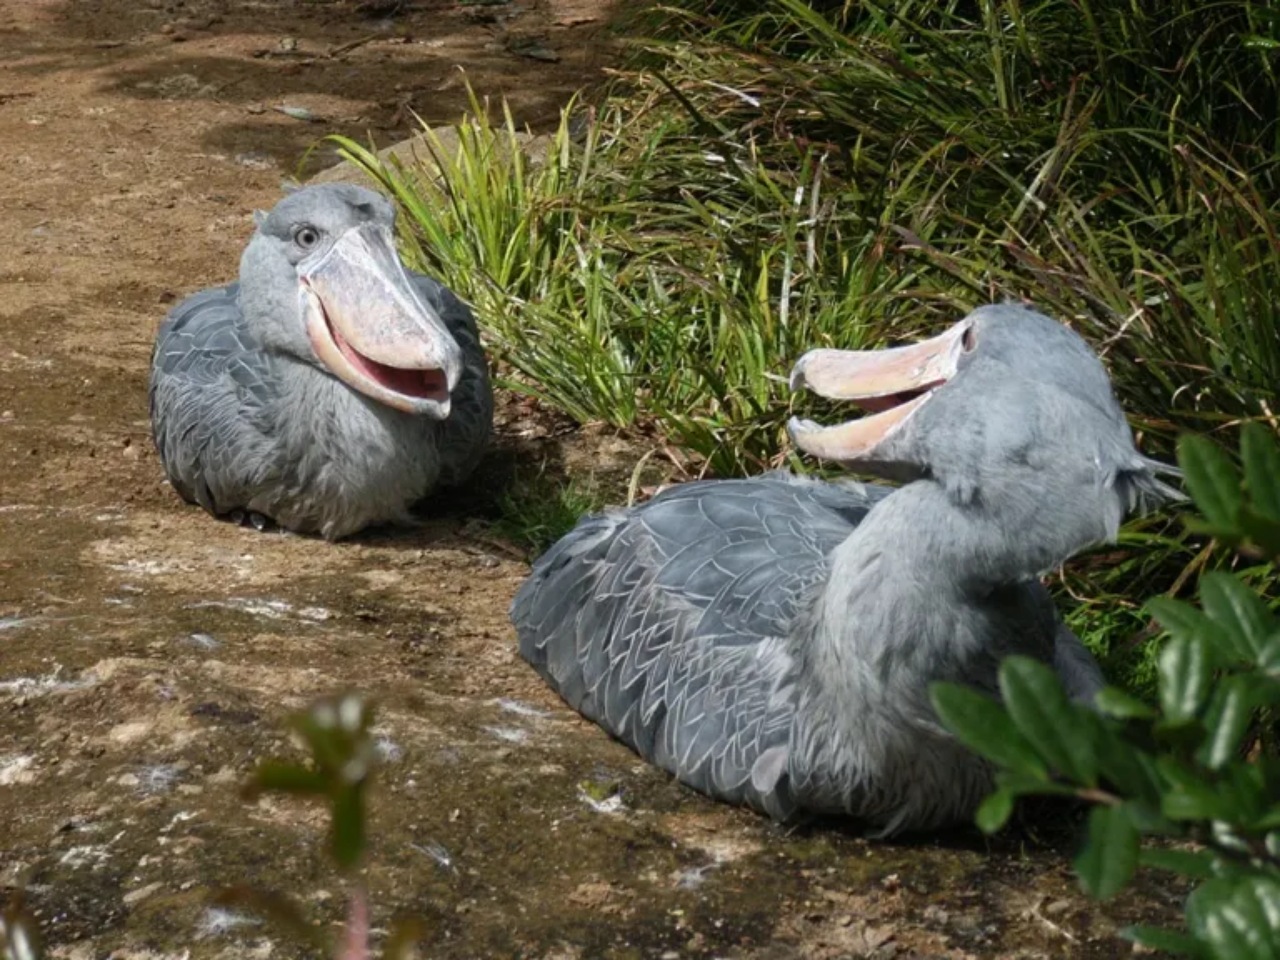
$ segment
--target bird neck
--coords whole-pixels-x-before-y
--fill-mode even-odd
[[[1079,499],[1065,506],[1026,496],[975,496],[962,501],[934,480],[921,480],[900,489],[877,504],[832,555],[830,574],[809,615],[804,653],[813,676],[829,681],[837,699],[851,695],[850,682],[867,695],[893,688],[892,681],[918,679],[921,697],[927,680],[966,675],[975,661],[989,661],[993,652],[1024,642],[1016,634],[1040,627],[1039,592],[1027,590],[1027,583],[1086,545],[1106,537],[1106,524]],[[1035,637],[1025,637],[1027,645],[1041,642]]]
[[[1057,623],[1053,604],[1040,584],[1027,580],[1070,553],[1022,506],[998,513],[975,500],[960,503],[937,482],[925,479],[904,487],[881,500],[831,556],[830,576],[795,632],[791,651],[803,681],[796,715],[794,772],[819,804],[839,810],[875,770],[897,784],[912,783],[922,770],[954,768],[929,762],[955,749],[937,722],[928,696],[931,682],[955,680],[994,691],[999,662],[1012,652],[1051,660]],[[958,794],[954,783],[938,787],[939,798]]]

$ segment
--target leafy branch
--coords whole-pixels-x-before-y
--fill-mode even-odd
[[[372,705],[355,693],[320,700],[288,720],[309,752],[309,761],[304,764],[272,758],[261,763],[242,793],[251,803],[268,791],[323,800],[330,809],[329,852],[342,873],[354,875],[367,846],[365,794],[377,762],[377,749],[370,731],[374,713]],[[362,884],[353,878],[347,916],[341,935],[335,943],[324,930],[310,923],[298,902],[286,894],[242,885],[224,889],[213,898],[218,906],[246,908],[259,913],[291,936],[338,960],[366,960],[371,955],[368,941],[370,932],[368,895]],[[406,958],[424,934],[420,921],[405,917],[394,924],[381,956],[387,960]]]

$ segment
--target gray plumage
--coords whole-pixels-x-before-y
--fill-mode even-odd
[[[390,246],[394,210],[385,198],[357,187],[331,186],[304,189],[285,198],[260,224],[241,261],[241,282],[195,294],[171,312],[160,328],[153,353],[150,395],[154,439],[169,479],[180,495],[219,517],[241,511],[261,514],[288,528],[339,539],[372,524],[407,521],[409,507],[438,485],[462,482],[478,461],[491,434],[492,394],[476,325],[468,307],[435,280],[403,269]],[[326,343],[345,379],[318,356],[309,322],[352,332],[391,364],[356,358],[361,369],[351,373],[342,354]],[[307,290],[319,289],[314,301],[328,304],[314,316],[307,314]],[[359,370],[372,370],[392,386],[366,380]],[[399,396],[397,387],[423,396]],[[316,279],[329,270],[328,287]]]
[[[648,759],[700,791],[786,820],[802,812],[851,814],[884,833],[933,827],[969,816],[990,785],[989,769],[939,728],[927,697],[934,680],[958,680],[994,694],[999,660],[1016,652],[1054,664],[1074,697],[1088,701],[1103,683],[1095,660],[1062,623],[1036,576],[1090,543],[1114,536],[1123,513],[1141,499],[1171,494],[1152,474],[1158,466],[1140,457],[1099,362],[1075,334],[1036,313],[1003,305],[974,312],[942,346],[953,352],[950,374],[908,417],[847,461],[916,480],[898,489],[849,482],[825,483],[779,472],[751,479],[686,483],[636,508],[588,518],[538,560],[511,607],[522,654],[568,703]],[[803,448],[821,427],[795,422],[792,432]]]

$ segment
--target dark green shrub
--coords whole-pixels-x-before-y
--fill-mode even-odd
[[[1140,864],[1198,880],[1186,904],[1186,932],[1134,927],[1127,935],[1147,945],[1197,957],[1230,960],[1280,957],[1280,752],[1275,738],[1280,700],[1280,623],[1269,600],[1234,574],[1216,570],[1200,577],[1200,607],[1166,598],[1151,601],[1148,608],[1168,634],[1158,651],[1158,703],[1153,706],[1113,687],[1099,694],[1096,713],[1068,701],[1051,668],[1027,658],[1009,658],[1000,669],[1002,704],[954,683],[934,685],[933,701],[946,727],[997,767],[997,789],[983,802],[976,819],[986,832],[1001,828],[1019,796],[1037,794],[1071,795],[1092,804],[1087,841],[1075,864],[1082,886],[1095,897],[1111,897],[1127,885]],[[1265,564],[1280,558],[1280,450],[1266,428],[1254,423],[1242,432],[1243,478],[1224,453],[1203,438],[1186,437],[1179,446],[1179,459],[1200,515],[1189,524]],[[1268,586],[1275,587],[1274,568],[1267,565]]]

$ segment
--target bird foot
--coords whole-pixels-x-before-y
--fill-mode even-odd
[[[251,526],[259,532],[264,532],[275,527],[274,522],[268,517],[256,511],[234,510],[227,515],[228,519],[233,523],[240,526]]]

